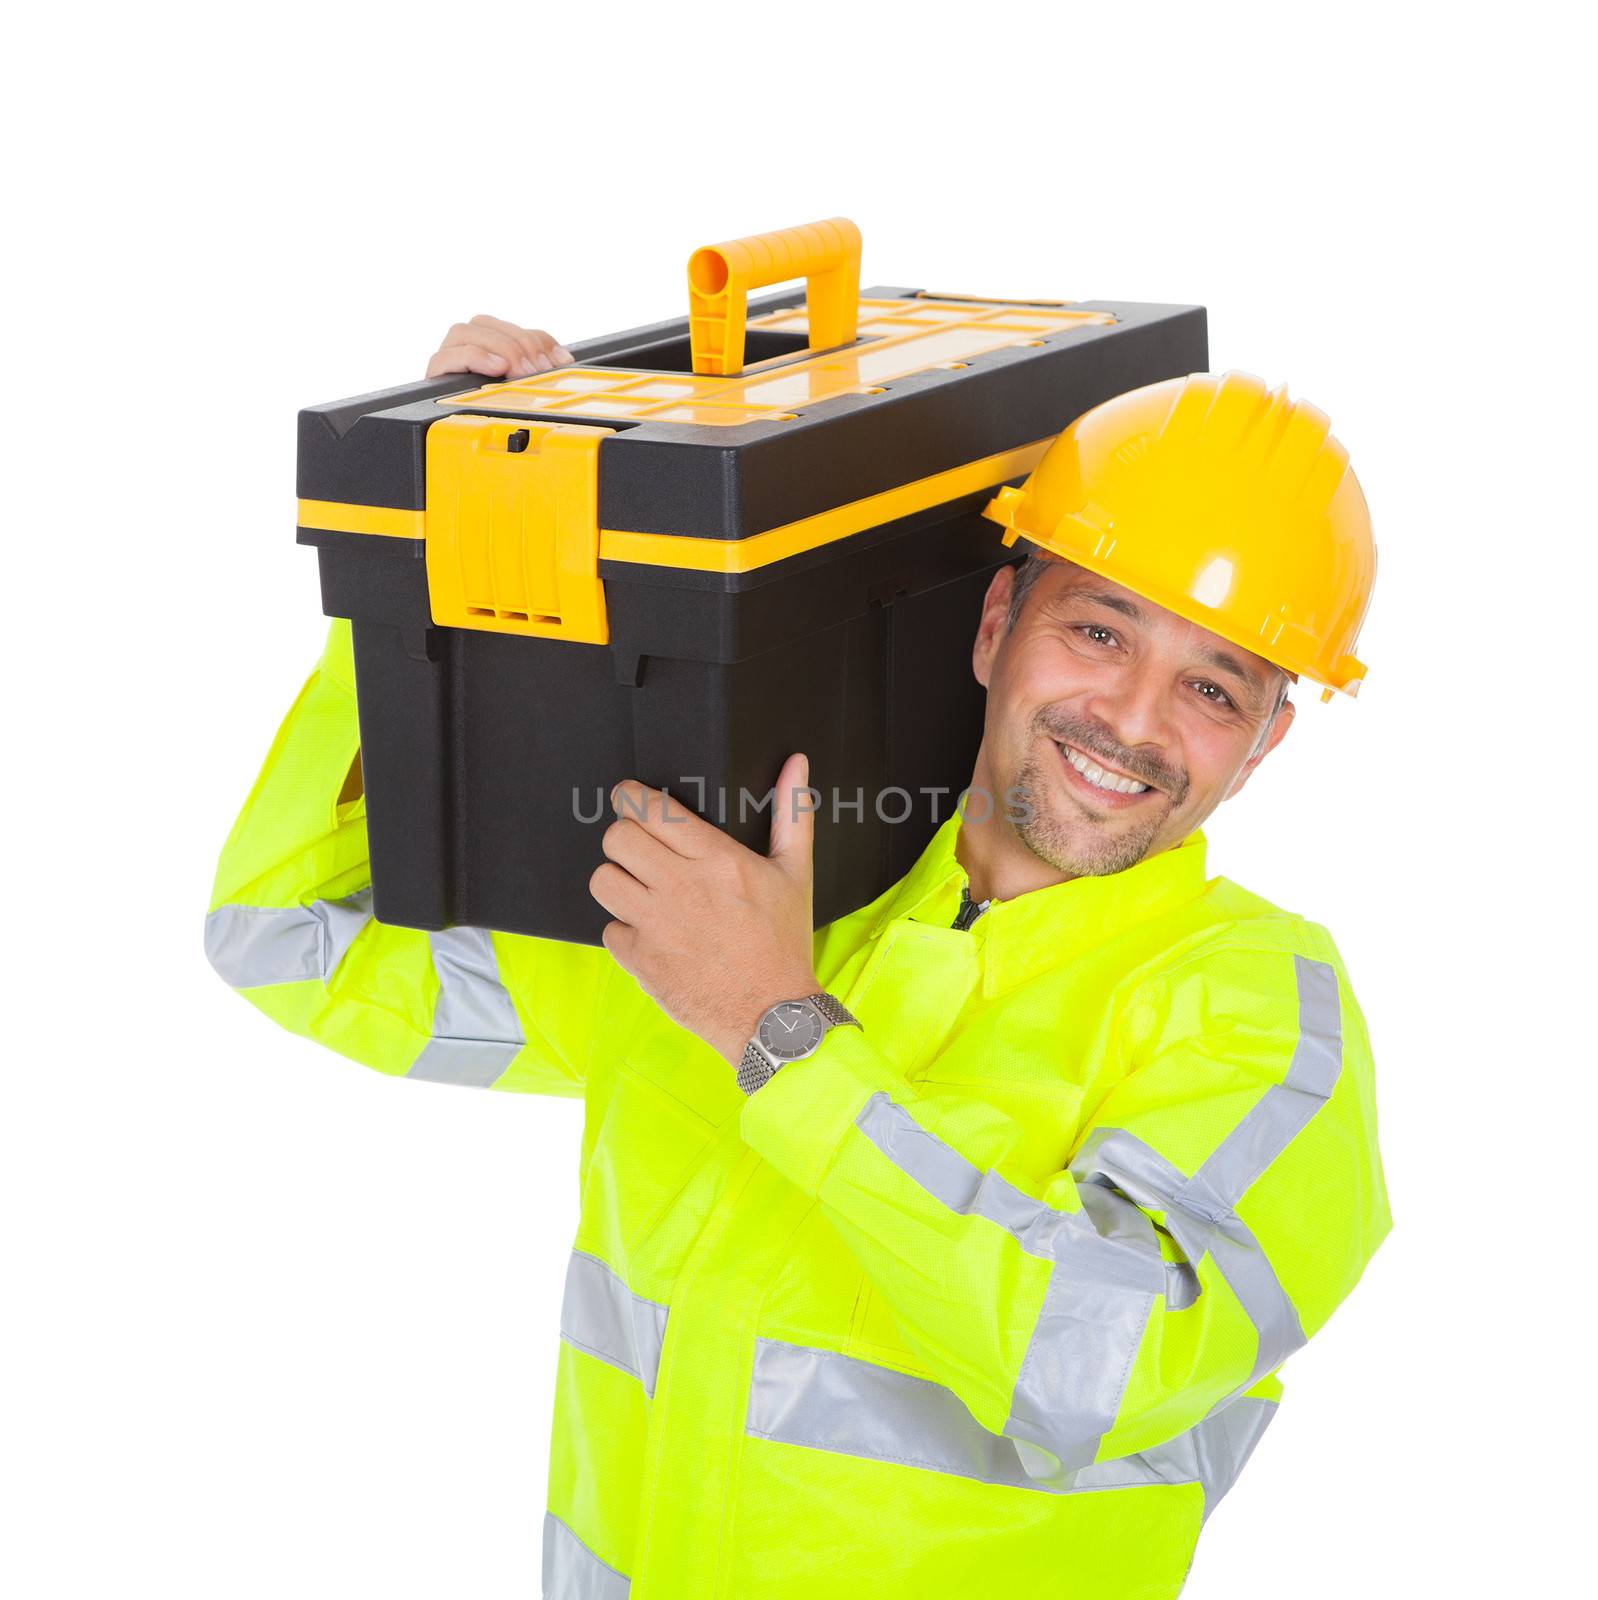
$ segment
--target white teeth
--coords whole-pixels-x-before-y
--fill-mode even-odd
[[[1127,777],[1112,774],[1107,772],[1095,762],[1068,746],[1061,746],[1071,765],[1093,786],[1110,791],[1128,794],[1144,793],[1149,786]]]

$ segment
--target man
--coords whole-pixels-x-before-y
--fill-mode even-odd
[[[811,933],[809,776],[800,753],[783,767],[766,857],[628,779],[591,890],[612,916],[601,950],[459,928],[432,935],[371,921],[350,646],[343,622],[283,727],[223,853],[206,940],[217,969],[277,1021],[385,1072],[427,1077],[462,1059],[503,1065],[495,1087],[585,1097],[581,1215],[566,1282],[544,1558],[545,1596],[775,1600],[1060,1594],[1143,1600],[1180,1591],[1202,1521],[1228,1489],[1277,1407],[1279,1367],[1346,1296],[1389,1227],[1365,1026],[1328,933],[1206,872],[1202,821],[1245,782],[1291,727],[1296,674],[1352,691],[1365,670],[1352,654],[1375,562],[1363,498],[1322,415],[1248,378],[1195,376],[1111,400],[1067,429],[1023,490],[1002,490],[988,511],[1034,551],[991,581],[972,650],[988,708],[966,813],[948,819],[907,877],[865,909]],[[545,336],[481,318],[454,330],[429,370],[506,374],[566,356]]]

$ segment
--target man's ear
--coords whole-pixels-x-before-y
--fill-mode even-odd
[[[994,661],[1007,629],[1008,612],[1015,579],[1016,567],[1007,564],[995,572],[986,591],[978,630],[973,647],[973,670],[975,678],[986,689],[989,685]]]
[[[1224,798],[1230,799],[1239,792],[1257,767],[1286,735],[1295,717],[1295,708],[1291,700],[1286,700],[1276,712],[1269,731],[1262,745],[1245,763]]]

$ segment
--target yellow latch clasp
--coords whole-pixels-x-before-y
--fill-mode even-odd
[[[603,584],[598,574],[598,450],[612,429],[458,414],[435,421],[426,434],[426,562],[433,621],[441,626],[605,644],[609,639]]]

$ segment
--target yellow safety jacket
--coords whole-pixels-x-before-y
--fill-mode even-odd
[[[1323,929],[1206,873],[1201,834],[1115,875],[1071,880],[964,917],[952,817],[904,880],[868,907],[816,933],[816,974],[864,1024],[830,1030],[819,1049],[746,1099],[725,1060],[665,1016],[604,950],[463,928],[428,935],[371,919],[363,801],[338,799],[359,747],[347,626],[336,622],[324,657],[282,726],[222,854],[205,936],[221,976],[279,1023],[390,1075],[584,1098],[581,1212],[565,1284],[542,1582],[550,1600],[921,1600],[977,1594],[1150,1600],[1180,1591],[1203,1519],[1230,1487],[1277,1407],[1278,1369],[1347,1295],[1389,1227],[1366,1029],[1332,940]]]

